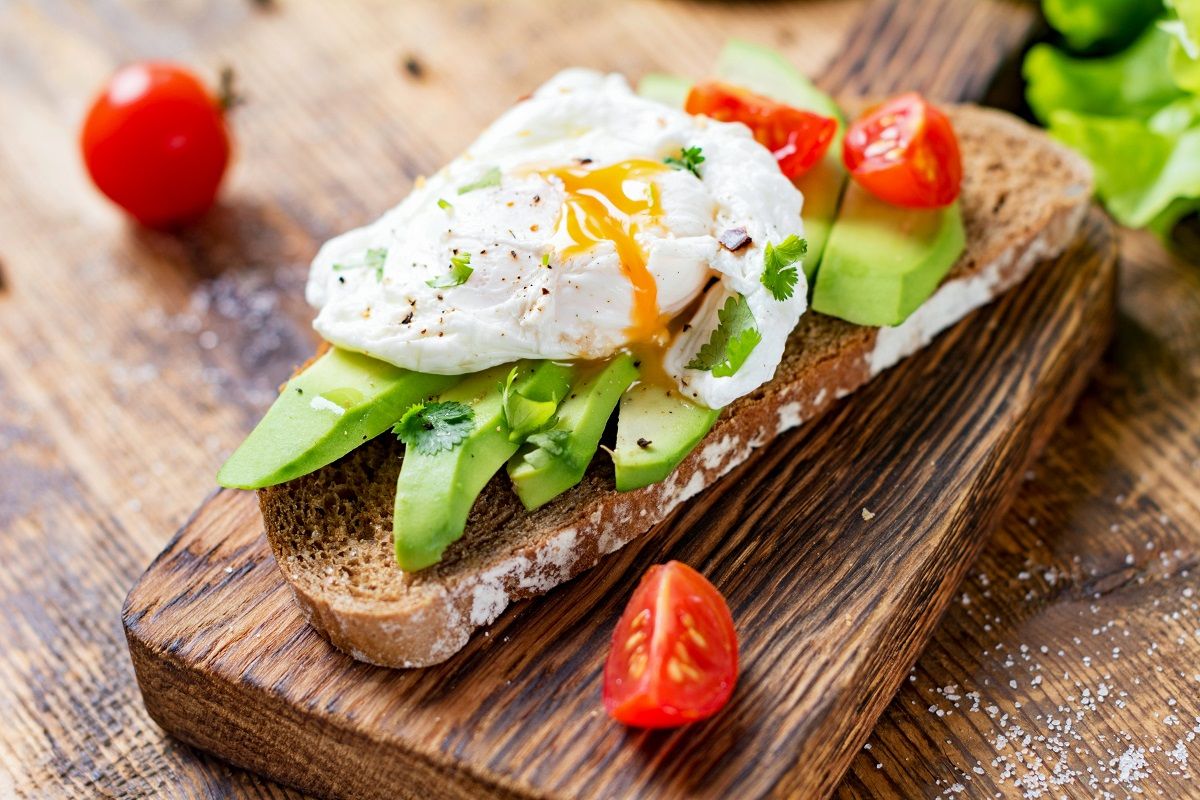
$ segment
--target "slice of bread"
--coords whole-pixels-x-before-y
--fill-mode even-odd
[[[673,508],[709,486],[774,436],[818,415],[834,401],[929,342],[933,336],[1024,278],[1037,262],[1061,252],[1073,238],[1090,201],[1091,173],[1086,162],[1015,118],[996,111],[964,106],[950,109],[965,161],[962,200],[968,247],[936,293],[900,327],[883,329],[857,326],[811,312],[802,317],[773,380],[730,406],[695,451],[662,483],[628,493],[615,492],[611,461],[599,454],[581,484],[534,512],[525,512],[502,470],[476,502],[464,536],[447,550],[442,563],[415,574],[402,572],[392,558],[392,508],[403,449],[393,436],[381,436],[319,472],[258,493],[268,538],[283,574],[312,625],[356,659],[394,667],[418,667],[442,662],[464,646],[475,629],[492,622],[512,600],[545,592],[590,567],[664,518]]]

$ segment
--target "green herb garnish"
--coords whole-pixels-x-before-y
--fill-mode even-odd
[[[437,201],[437,205],[444,210],[449,210],[453,209],[453,205],[448,201],[444,199],[440,198]]]
[[[709,371],[716,377],[726,377],[734,375],[746,361],[752,351],[762,339],[751,310],[744,296],[736,294],[727,299],[723,307],[718,313],[719,325],[713,332],[709,340],[686,366],[690,369]]]
[[[448,275],[426,281],[427,285],[433,288],[450,288],[464,284],[473,273],[473,269],[470,265],[470,253],[460,253],[451,258],[450,271]]]
[[[701,177],[698,169],[700,164],[705,161],[701,148],[698,146],[681,149],[679,157],[670,156],[664,159],[664,163],[676,169],[691,171],[697,178]]]
[[[807,241],[793,234],[789,236],[777,245],[767,243],[764,256],[764,269],[760,281],[770,292],[775,299],[782,302],[792,297],[799,275],[796,265],[807,253]]]
[[[366,251],[362,263],[349,265],[337,263],[332,265],[332,270],[336,272],[363,269],[373,269],[377,281],[382,281],[385,263],[388,252],[386,248],[371,248]]]
[[[528,398],[513,387],[519,372],[519,367],[513,367],[501,387],[503,411],[510,431],[509,441],[523,441],[530,435],[549,425],[553,419],[558,406],[557,400],[542,401]]]
[[[463,185],[457,189],[457,193],[461,195],[481,189],[499,186],[501,182],[501,173],[499,167],[492,167],[484,173],[482,177],[474,182]]]
[[[433,455],[445,450],[451,450],[467,438],[473,430],[474,414],[471,408],[462,403],[454,401],[417,403],[410,407],[391,429],[405,445],[424,455]]]
[[[568,467],[574,469],[576,465],[569,446],[571,436],[569,431],[557,429],[534,433],[525,440],[529,444],[534,445],[536,449],[530,452],[525,456],[525,460],[536,467],[544,467],[551,458],[558,460]]]

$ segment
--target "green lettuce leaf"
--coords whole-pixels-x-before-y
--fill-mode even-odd
[[[1200,0],[1174,0],[1168,4],[1174,13],[1174,17],[1160,22],[1159,27],[1171,37],[1168,63],[1171,76],[1180,88],[1193,93],[1200,93]]]
[[[1117,220],[1127,226],[1167,228],[1194,205],[1176,201],[1200,198],[1200,126],[1180,127],[1185,118],[1178,107],[1173,106],[1148,119],[1103,117],[1062,110],[1052,112],[1049,122],[1050,134],[1087,157],[1095,169],[1097,193]]]
[[[1184,95],[1166,66],[1173,39],[1172,34],[1153,26],[1125,51],[1106,58],[1090,59],[1075,58],[1049,45],[1041,44],[1031,49],[1025,61],[1023,72],[1028,83],[1027,98],[1036,116],[1045,124],[1056,111],[1067,110],[1081,114],[1118,117],[1147,115]]]
[[[1162,3],[1158,0],[1043,0],[1043,12],[1048,22],[1063,35],[1069,47],[1076,50],[1086,50],[1100,44],[1119,44],[1146,28],[1162,11]]]

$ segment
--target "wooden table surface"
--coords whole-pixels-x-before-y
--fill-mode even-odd
[[[214,470],[270,401],[275,386],[313,347],[301,294],[306,263],[322,239],[376,215],[470,140],[485,122],[561,65],[578,64],[638,73],[660,67],[702,75],[725,37],[736,34],[778,46],[811,74],[837,75],[843,38],[872,19],[866,1],[724,4],[676,0],[462,3],[197,2],[0,2],[0,268],[0,720],[0,797],[296,797],[168,739],[147,717],[134,683],[119,619],[120,601],[139,573],[212,488]],[[1115,343],[1075,414],[1050,445],[923,656],[840,787],[845,796],[1196,795],[1195,764],[1200,763],[1200,586],[1195,574],[1200,529],[1200,269],[1171,256],[1145,234],[1123,240],[1122,310]],[[88,185],[75,153],[78,124],[95,85],[120,62],[139,57],[173,57],[208,70],[234,64],[248,100],[235,118],[239,154],[220,208],[180,237],[150,234],[127,225]],[[1033,20],[1027,7],[1006,8],[1004,38],[1023,37]],[[376,125],[348,136],[337,120],[362,106]],[[334,178],[362,187],[354,196],[328,190]],[[951,73],[933,89],[963,95]],[[410,57],[422,66],[418,77],[403,68]],[[941,46],[958,47],[954,29]],[[947,24],[979,24],[973,15]]]

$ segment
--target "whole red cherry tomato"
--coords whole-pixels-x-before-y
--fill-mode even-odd
[[[678,561],[652,566],[641,580],[616,627],[604,673],[603,702],[611,717],[628,725],[651,728],[678,726],[711,716],[726,704],[734,689],[738,667],[737,639],[728,606],[716,588],[696,571]]]
[[[212,205],[230,157],[230,142],[222,104],[189,70],[176,64],[147,62],[128,65],[115,73],[94,102],[84,123],[81,138],[83,158],[93,181],[102,192],[141,223],[154,228],[167,228],[196,219]]]
[[[895,205],[917,208],[931,208],[949,205],[958,197],[961,188],[962,164],[956,135],[948,118],[917,93],[905,93],[871,109],[849,127],[843,145],[843,160],[854,180],[881,200]]]
[[[837,120],[782,104],[740,87],[718,81],[707,81],[696,84],[690,91],[684,108],[690,114],[702,114],[718,120],[741,122],[749,127],[757,141],[770,149],[775,156],[784,175],[794,179],[811,169],[825,154],[837,130]]]

